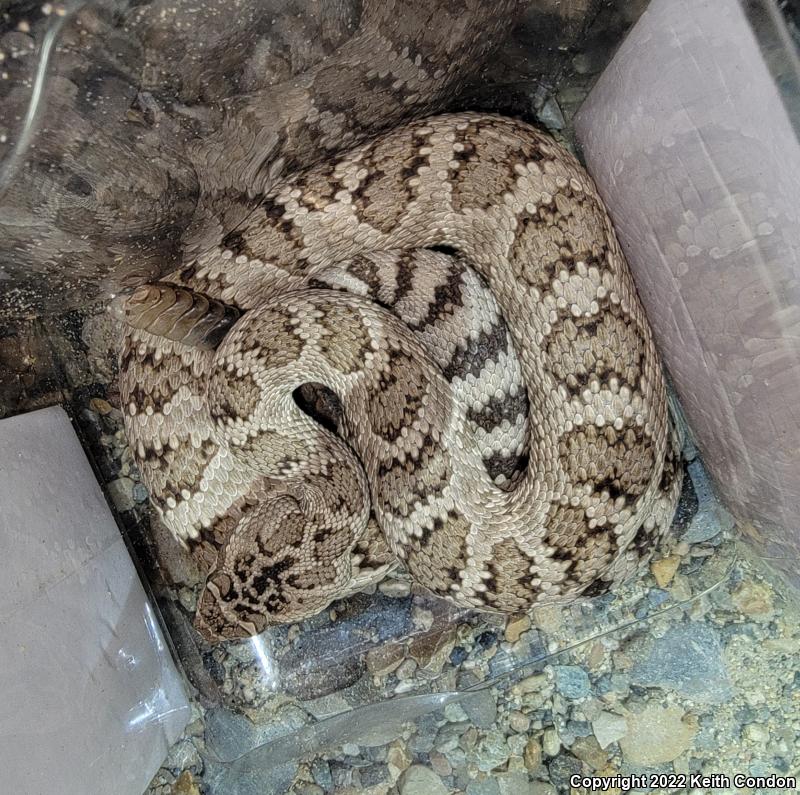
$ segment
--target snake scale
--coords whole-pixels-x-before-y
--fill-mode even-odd
[[[678,440],[669,415],[662,367],[626,262],[596,188],[577,160],[553,139],[525,123],[485,113],[439,115],[401,126],[312,168],[284,177],[225,239],[161,281],[138,288],[126,301],[127,323],[121,357],[121,395],[128,439],[156,508],[174,535],[191,549],[208,574],[194,623],[209,640],[244,637],[323,610],[333,600],[380,576],[399,558],[417,583],[460,606],[508,613],[604,591],[648,558],[673,517],[680,489]],[[303,394],[321,404],[315,420]]]

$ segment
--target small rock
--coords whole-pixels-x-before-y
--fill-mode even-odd
[[[534,738],[530,738],[526,744],[523,753],[523,758],[526,769],[533,773],[540,767],[542,760],[542,748],[538,741]]]
[[[461,699],[461,705],[468,717],[476,727],[484,729],[493,726],[497,717],[497,703],[496,698],[489,689],[473,692]]]
[[[439,752],[433,751],[429,756],[430,767],[436,774],[443,778],[449,776],[452,772],[452,768],[449,762],[445,756]]]
[[[333,787],[333,781],[332,776],[328,762],[320,758],[315,758],[311,764],[311,773],[314,780],[320,787],[327,791]]]
[[[529,795],[557,795],[556,789],[551,783],[538,781],[532,783],[529,791]]]
[[[554,727],[549,727],[544,731],[542,743],[542,750],[547,757],[553,757],[557,755],[561,747],[561,743],[559,735],[557,731]]]
[[[200,790],[198,786],[194,781],[192,774],[188,771],[183,771],[172,786],[171,795],[200,795]]]
[[[572,754],[587,765],[593,770],[599,770],[605,767],[608,761],[608,756],[600,746],[597,740],[593,735],[586,737],[577,737],[570,748]]]
[[[581,762],[569,753],[560,753],[549,761],[547,767],[550,779],[561,792],[570,792],[570,781],[573,776],[581,773]]]
[[[734,524],[732,517],[718,502],[715,495],[708,475],[699,460],[695,460],[687,466],[699,504],[698,510],[692,519],[688,529],[683,535],[681,539],[690,545],[707,541],[721,532],[730,530]]]
[[[411,765],[412,757],[408,749],[399,741],[395,741],[390,747],[387,753],[387,763],[392,779],[396,780],[400,775],[404,771]]]
[[[101,416],[109,415],[113,410],[113,406],[107,401],[101,398],[94,398],[90,400],[89,405],[90,409]]]
[[[742,581],[731,594],[732,601],[736,608],[749,617],[759,618],[766,617],[772,614],[773,608],[771,592],[766,586],[750,581]]]
[[[602,749],[606,749],[611,744],[618,741],[626,735],[628,730],[627,722],[624,717],[608,712],[601,712],[592,722],[592,729],[599,745]]]
[[[134,484],[133,480],[127,477],[120,477],[110,482],[107,487],[110,496],[116,508],[120,511],[128,511],[133,509],[135,503],[133,495],[133,488]]]
[[[430,630],[433,624],[434,619],[432,610],[415,605],[412,609],[412,620],[415,626],[426,632]]]
[[[629,733],[619,741],[626,762],[632,765],[653,766],[671,762],[689,748],[697,730],[697,722],[694,716],[684,714],[682,709],[676,706],[664,707],[650,703],[641,713],[631,713],[627,720]]]
[[[556,605],[543,605],[534,608],[533,613],[535,624],[542,631],[549,635],[557,635],[564,625],[565,612],[563,608]]]
[[[388,644],[371,649],[366,656],[366,662],[367,670],[374,676],[382,677],[398,668],[404,659],[405,653],[402,644]]]
[[[438,776],[430,769],[421,765],[412,765],[401,776],[399,788],[401,795],[447,795],[448,790]]]
[[[634,643],[630,650],[633,657],[643,652],[646,656],[635,664],[630,672],[631,683],[638,685],[671,689],[704,703],[722,703],[728,700],[732,693],[730,681],[723,657],[722,646],[717,633],[713,627],[704,623],[692,622],[671,627],[661,638],[647,639],[641,644],[641,652]]]
[[[565,665],[553,666],[556,688],[565,698],[572,700],[577,700],[586,697],[590,692],[590,682],[587,673],[581,668],[577,666]]]
[[[600,667],[605,658],[605,648],[601,642],[598,641],[593,643],[588,654],[587,662],[590,669],[594,670]]]
[[[169,756],[169,766],[180,771],[187,771],[188,768],[193,768],[197,771],[202,770],[202,762],[197,749],[192,741],[188,739],[184,739],[173,748]]]
[[[516,694],[520,695],[541,690],[547,685],[548,681],[545,674],[535,674],[521,680],[513,686],[512,691]]]
[[[514,731],[520,733],[526,733],[530,727],[530,718],[519,710],[515,710],[509,714],[509,727]]]
[[[423,634],[413,639],[409,646],[409,653],[417,662],[422,669],[430,673],[440,673],[446,661],[450,656],[454,646],[456,634],[455,627],[450,627],[440,632]]]
[[[493,776],[480,781],[474,780],[470,781],[466,788],[466,795],[500,795],[499,785],[495,777]]]
[[[500,795],[529,795],[530,791],[530,786],[528,776],[525,772],[515,772],[503,772],[495,774],[495,778],[498,784]]]
[[[371,788],[390,784],[390,775],[388,765],[380,762],[359,769],[361,783],[362,787]]]
[[[537,115],[539,120],[550,130],[559,130],[563,129],[566,123],[562,112],[558,104],[555,99],[551,97],[546,101]]]
[[[496,730],[487,732],[477,745],[475,752],[475,761],[479,770],[486,772],[490,771],[504,764],[508,759],[510,755],[510,750],[507,745],[505,738],[502,732]]]
[[[444,709],[444,715],[447,720],[452,723],[455,722],[466,722],[469,718],[460,703],[453,702],[446,705]]]
[[[409,658],[404,660],[402,664],[397,668],[396,675],[399,680],[408,680],[412,679],[417,668],[417,664],[415,660]]]
[[[512,756],[518,757],[522,758],[526,744],[526,737],[520,734],[513,734],[507,737],[506,741]]]
[[[505,639],[510,642],[514,643],[519,640],[520,636],[531,627],[531,620],[529,616],[525,614],[520,614],[509,617],[505,630]]]
[[[132,495],[135,502],[139,503],[143,503],[147,501],[149,497],[147,489],[142,483],[134,483],[132,490]]]
[[[756,744],[764,744],[769,740],[770,734],[766,727],[758,723],[754,723],[745,727],[743,732],[745,737],[752,742]]]
[[[664,589],[671,582],[680,565],[681,559],[679,555],[672,555],[660,559],[651,563],[651,571],[659,587]]]

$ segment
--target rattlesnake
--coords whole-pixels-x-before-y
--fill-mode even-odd
[[[307,617],[401,559],[417,582],[458,605],[507,612],[602,591],[647,558],[672,518],[680,490],[677,438],[669,417],[663,373],[632,279],[596,187],[574,157],[547,135],[524,123],[493,115],[467,113],[438,116],[407,124],[273,186],[246,221],[164,281],[140,288],[126,301],[127,326],[121,357],[121,391],[127,435],[154,503],[173,534],[190,547],[209,573],[195,624],[211,640],[255,634],[271,624]],[[306,415],[297,393],[309,383],[325,384],[329,391],[333,431]]]

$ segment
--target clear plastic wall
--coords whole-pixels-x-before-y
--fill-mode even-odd
[[[654,1],[618,52],[577,116],[576,127],[588,164],[611,211],[690,426],[726,505],[750,528],[760,551],[796,580],[800,550],[800,314],[800,230],[796,176],[800,171],[797,113],[800,106],[800,69],[785,26],[772,3]]]
[[[779,702],[796,709],[793,662],[800,640],[797,619],[734,537],[744,528],[760,555],[791,570],[797,555],[797,321],[796,138],[793,131],[794,51],[781,17],[757,14],[770,4],[669,0],[406,1],[155,0],[151,2],[9,3],[0,16],[0,418],[56,404],[66,407],[152,593],[154,611],[168,633],[197,714],[147,792],[158,795],[458,792],[479,795],[570,792],[571,773],[694,772],[736,765],[753,774],[796,769],[794,713],[772,709]],[[583,154],[612,212],[700,452],[686,435],[684,492],[670,537],[650,570],[616,594],[508,620],[454,609],[433,599],[399,573],[304,622],[277,627],[244,642],[210,645],[191,626],[203,572],[157,520],[124,438],[116,379],[120,327],[106,305],[119,291],[167,272],[202,249],[212,232],[242,220],[272,180],[402,119],[452,109],[486,110],[525,118]],[[386,103],[380,78],[360,81],[353,76],[399,37],[437,74],[408,106]],[[337,111],[335,136],[301,122],[305,92]]]

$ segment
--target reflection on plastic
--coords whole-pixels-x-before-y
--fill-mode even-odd
[[[278,684],[276,667],[273,658],[271,650],[267,645],[267,641],[264,635],[258,635],[250,638],[250,643],[254,650],[263,672],[262,680],[269,689],[276,690]]]
[[[16,141],[5,161],[0,164],[0,198],[11,185],[17,171],[24,161],[26,153],[32,142],[37,128],[37,124],[45,93],[45,85],[49,64],[59,36],[66,21],[81,9],[87,3],[83,0],[64,5],[53,17],[39,48],[39,57],[26,113]]]
[[[398,696],[386,702],[368,704],[334,715],[263,744],[233,759],[221,759],[212,753],[207,754],[211,760],[229,767],[230,781],[247,771],[265,767],[274,767],[350,743],[358,744],[359,739],[373,731],[395,726],[399,734],[404,723],[467,698],[470,694],[493,687],[507,687],[562,655],[614,633],[621,633],[637,625],[653,621],[671,612],[694,603],[729,582],[736,566],[736,558],[732,558],[722,576],[700,592],[647,616],[623,622],[549,653],[545,653],[521,662],[508,653],[499,661],[497,674],[481,682],[459,691],[438,692]],[[576,606],[585,613],[591,614],[593,609],[591,600]],[[497,656],[504,654],[501,649]]]

